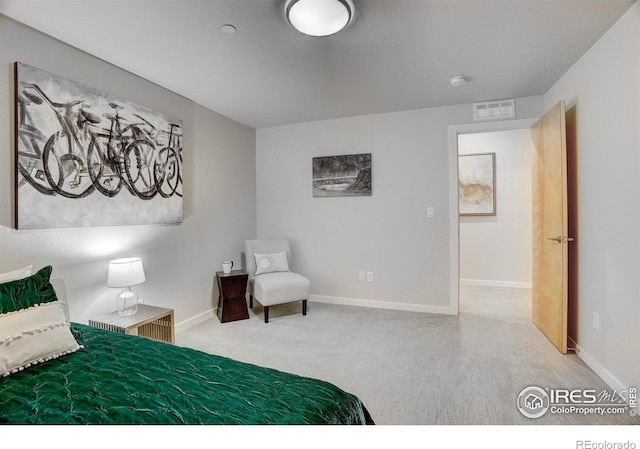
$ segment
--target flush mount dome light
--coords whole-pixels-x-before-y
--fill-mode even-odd
[[[312,36],[326,36],[334,34],[346,27],[353,17],[355,10],[355,5],[353,0],[287,0],[285,7],[286,15],[288,20],[293,27],[302,33]]]

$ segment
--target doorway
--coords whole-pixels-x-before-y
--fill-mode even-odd
[[[450,210],[451,236],[450,246],[451,250],[450,265],[450,286],[452,294],[452,299],[450,305],[450,312],[456,315],[460,313],[460,287],[461,280],[473,284],[473,281],[484,281],[487,286],[512,286],[527,287],[531,282],[520,276],[518,281],[501,279],[494,274],[490,274],[489,267],[480,267],[477,276],[487,279],[466,279],[462,276],[470,276],[467,266],[461,267],[461,238],[465,238],[463,227],[468,224],[483,224],[492,225],[498,223],[498,218],[489,216],[482,219],[478,217],[464,217],[464,224],[459,216],[458,199],[458,157],[460,150],[460,141],[469,140],[469,136],[478,135],[484,136],[481,140],[488,142],[492,139],[499,139],[501,132],[522,130],[522,134],[529,135],[529,130],[536,119],[519,120],[452,126],[449,129]],[[477,254],[488,253],[494,258],[496,251],[489,245],[485,245],[484,248],[477,248]],[[500,271],[500,266],[504,267],[509,261],[498,261],[492,269],[494,273]],[[500,215],[500,196],[496,196],[496,213]],[[526,238],[530,255],[531,247],[531,240],[530,235]],[[492,227],[494,232],[500,226],[485,226],[485,233]],[[517,270],[521,272],[526,269],[526,261],[524,267],[520,266]],[[497,183],[496,188],[496,195],[502,187]],[[496,175],[499,169],[501,165],[496,165]],[[531,199],[526,206],[530,209],[531,205]],[[485,153],[493,151],[476,151]],[[477,260],[473,263],[478,264]]]
[[[459,188],[461,192],[459,226],[460,258],[460,311],[503,319],[517,316],[528,319],[531,313],[532,259],[532,184],[533,150],[530,129],[520,129],[458,134],[458,147],[461,175]],[[488,174],[473,162],[493,160],[493,170]],[[476,204],[481,204],[484,199],[493,211],[487,213],[475,213]]]

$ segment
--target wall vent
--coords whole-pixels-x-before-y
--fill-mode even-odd
[[[505,100],[499,100],[477,103],[473,103],[473,108],[474,120],[495,120],[500,119],[515,118],[515,99],[509,99]]]

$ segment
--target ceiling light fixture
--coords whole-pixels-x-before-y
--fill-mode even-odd
[[[452,87],[460,87],[466,85],[469,80],[469,78],[463,75],[458,75],[460,76],[455,76],[450,79],[450,83]]]
[[[312,36],[326,36],[334,34],[346,27],[353,18],[355,11],[355,5],[354,0],[287,0],[285,7],[286,16],[290,24],[301,33]]]

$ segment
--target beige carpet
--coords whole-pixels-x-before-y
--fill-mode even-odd
[[[250,311],[250,319],[222,324],[215,318],[177,334],[177,344],[239,360],[328,381],[360,397],[378,424],[638,424],[627,415],[584,416],[575,414],[556,415],[548,413],[539,419],[530,419],[521,415],[516,406],[517,396],[524,387],[533,386],[570,389],[581,388],[609,389],[576,355],[561,355],[530,321],[530,291],[521,289],[464,287],[461,292],[461,313],[458,317],[323,304],[310,302],[307,317],[301,316],[299,303],[270,308],[270,323],[264,324],[260,304]]]

